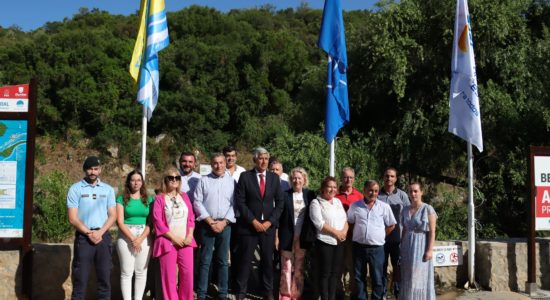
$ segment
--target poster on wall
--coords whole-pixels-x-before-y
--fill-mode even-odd
[[[535,197],[535,230],[539,231],[550,230],[550,156],[534,156],[534,175]]]
[[[23,238],[25,195],[25,175],[27,151],[27,120],[0,120],[0,238]]]

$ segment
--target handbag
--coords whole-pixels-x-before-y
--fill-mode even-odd
[[[309,209],[310,205],[308,205],[305,209],[304,215],[304,219],[301,230],[300,237],[300,247],[303,249],[310,249],[314,244],[317,237],[317,230],[312,222],[310,217],[310,213]],[[316,199],[312,201],[317,201]]]

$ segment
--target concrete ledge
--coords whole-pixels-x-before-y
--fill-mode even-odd
[[[527,278],[527,248],[526,239],[507,239],[509,240],[480,241],[476,242],[476,279],[482,288],[491,291],[524,291]],[[71,278],[71,265],[73,249],[73,244],[34,244],[32,293],[34,299],[70,299],[72,287]],[[21,298],[21,273],[19,251],[0,251],[0,299],[14,299]],[[468,243],[463,241],[437,241],[435,245],[461,245],[464,253],[463,266],[435,267],[435,282],[439,291],[463,287],[467,280],[467,269]],[[550,290],[550,239],[537,239],[537,285],[539,289]],[[118,256],[113,246],[112,299],[121,299],[120,286],[120,273]],[[92,272],[87,291],[87,299],[97,299],[95,276]],[[253,285],[258,280],[251,280],[250,285],[250,291],[255,290]]]

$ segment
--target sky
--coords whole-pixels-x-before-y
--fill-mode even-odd
[[[26,31],[33,30],[43,26],[46,22],[61,21],[65,18],[71,18],[81,7],[96,8],[107,11],[113,14],[129,15],[139,10],[140,0],[2,0],[0,15],[0,26],[7,28],[15,25]],[[226,12],[232,9],[247,8],[252,8],[268,4],[274,5],[278,9],[289,8],[287,7],[295,8],[299,6],[301,2],[307,2],[311,8],[322,9],[324,4],[324,0],[165,0],[166,6],[168,11],[176,11],[194,4],[199,5],[213,7],[221,11]],[[343,10],[371,9],[378,0],[342,0]]]

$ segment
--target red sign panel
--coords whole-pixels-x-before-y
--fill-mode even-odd
[[[8,86],[0,87],[0,112],[28,112],[29,84],[24,84],[22,85]]]
[[[550,218],[550,186],[540,186],[536,187],[536,217],[539,218]]]

